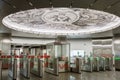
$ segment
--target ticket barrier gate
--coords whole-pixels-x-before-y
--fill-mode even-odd
[[[105,71],[105,58],[104,57],[100,57],[99,60],[99,70],[101,71]]]
[[[34,64],[31,66],[34,66],[30,68],[30,73],[31,73],[39,77],[43,77],[43,61],[41,59],[37,58],[33,58],[33,60],[32,58],[30,62]]]
[[[29,58],[25,55],[23,55],[21,59],[20,57],[20,74],[26,78],[28,78],[29,80],[30,76],[30,58]]]
[[[74,65],[73,64],[71,64],[71,72],[75,72],[75,73],[81,73],[81,67],[82,67],[82,59],[79,58],[76,58],[76,63]],[[72,65],[73,65],[73,66]]]
[[[2,60],[0,60],[0,80],[2,80]]]
[[[58,58],[55,58],[54,60],[54,64],[53,69],[52,69],[48,67],[45,68],[45,72],[53,74],[57,76],[59,75],[59,69],[58,62]]]
[[[105,70],[111,70],[109,71],[113,70],[113,60],[110,56],[109,58],[105,58]]]
[[[14,58],[13,60],[11,57],[10,64],[8,75],[14,80],[18,79],[17,78],[17,59]]]
[[[93,66],[92,64],[93,67],[94,72],[95,71],[99,71],[99,59],[100,58],[97,57],[93,58]]]
[[[116,70],[120,70],[120,57],[118,56],[116,57],[115,58],[115,68]]]
[[[87,59],[87,63],[85,63],[85,71],[90,72],[94,71],[93,70],[93,59],[94,58],[90,57]]]

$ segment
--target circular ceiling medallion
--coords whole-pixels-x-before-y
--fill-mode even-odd
[[[74,8],[42,8],[38,9],[34,9],[23,11],[18,12],[13,14],[11,14],[2,19],[3,24],[9,28],[20,31],[25,32],[39,34],[48,34],[61,35],[65,35],[82,34],[88,34],[101,32],[113,29],[117,27],[119,27],[120,23],[120,18],[118,16],[108,13],[101,11],[94,10],[90,9]]]
[[[42,17],[43,21],[51,23],[63,23],[67,24],[68,23],[72,23],[78,20],[79,18],[79,14],[76,13],[78,12],[74,12],[74,11],[70,9],[67,9],[63,8],[65,9],[61,8],[59,9],[57,9],[51,10],[42,15]]]

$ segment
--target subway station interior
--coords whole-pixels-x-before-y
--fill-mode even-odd
[[[0,0],[0,80],[120,80],[120,22],[120,0]]]

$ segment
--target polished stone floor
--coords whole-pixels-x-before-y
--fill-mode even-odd
[[[18,76],[17,80],[120,80],[120,71],[108,71],[104,72],[91,72],[93,73],[87,72],[82,72],[82,74],[74,73],[60,73],[59,76],[55,76],[51,74],[47,73],[45,73],[43,78],[36,77],[36,76],[31,74],[30,79],[27,79],[19,75]],[[1,80],[12,80],[8,75],[8,71],[7,70],[3,70],[3,75],[2,73],[3,79]]]

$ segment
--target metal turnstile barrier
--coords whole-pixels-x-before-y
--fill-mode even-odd
[[[40,58],[38,61],[39,71],[39,76],[42,77],[43,77],[43,62]]]
[[[55,62],[54,71],[55,75],[59,75],[59,68],[58,63],[59,65],[58,58],[55,58]]]
[[[81,73],[82,61],[82,59],[78,58],[76,58],[76,61],[75,66],[72,66],[74,64],[71,64],[71,68],[71,72],[80,73]]]
[[[27,62],[28,62],[27,65],[27,77],[30,78],[30,59],[28,59]]]
[[[105,58],[104,57],[100,57],[99,64],[100,64],[99,67],[100,71],[105,71]]]
[[[79,58],[78,61],[79,66],[78,69],[78,73],[81,73],[82,63],[82,59]]]
[[[26,57],[28,56],[23,56],[23,58],[21,58],[20,63],[20,74],[24,76],[26,78],[30,78],[30,59]]]
[[[91,73],[93,70],[93,66],[92,68],[93,64],[93,59],[89,59],[90,71]]]
[[[115,58],[115,68],[116,70],[120,70],[120,57],[118,56],[116,57]]]
[[[40,59],[36,58],[37,60],[38,61],[32,61],[33,63],[33,68],[31,68],[30,72],[35,75],[37,75],[39,77],[43,77],[43,61]],[[34,63],[36,62],[37,64]]]
[[[113,70],[113,62],[112,58],[108,57],[110,58],[105,58],[105,70]]]
[[[85,63],[85,71],[90,72],[94,71],[93,70],[93,58],[91,57],[87,59],[87,63]]]
[[[99,71],[99,58],[97,57],[95,58],[93,58],[93,70],[95,71]]]
[[[13,68],[14,66],[13,73],[13,79],[17,79],[17,59],[15,59],[14,61]]]
[[[45,70],[47,73],[50,73],[57,76],[59,75],[59,63],[58,58],[55,58],[54,60],[54,64],[53,69],[47,67]]]
[[[0,60],[0,80],[2,80],[2,60]]]
[[[113,61],[111,57],[107,58],[105,60],[105,69],[108,70],[113,70]]]
[[[17,59],[13,59],[13,62],[11,59],[10,66],[9,73],[8,73],[10,77],[14,80],[18,79],[17,78]]]

